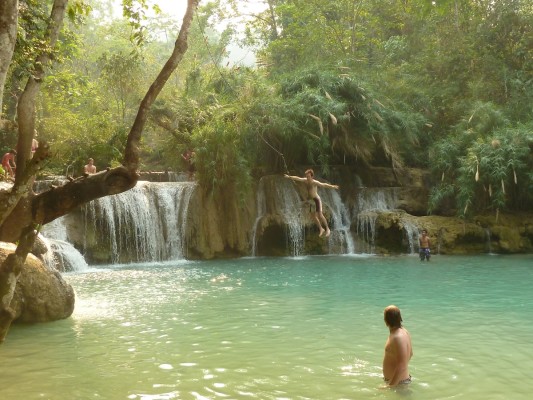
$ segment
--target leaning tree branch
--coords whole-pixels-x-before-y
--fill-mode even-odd
[[[142,132],[151,106],[172,74],[180,63],[188,47],[188,35],[194,12],[198,5],[199,0],[188,0],[188,7],[183,19],[182,25],[172,53],[155,80],[150,87],[142,101],[137,114],[136,118],[128,136],[123,164],[128,170],[137,172],[139,165],[139,148]]]
[[[136,185],[138,178],[138,174],[133,174],[123,166],[115,167],[92,175],[85,175],[79,178],[72,180],[61,186],[53,187],[48,190],[33,197],[32,204],[32,218],[34,222],[43,225],[52,221],[57,218],[69,213],[81,205],[99,198],[124,192],[132,188]]]
[[[34,177],[43,166],[44,162],[49,156],[49,147],[47,143],[42,142],[32,158],[28,163],[26,167],[20,175],[13,186],[10,191],[0,193],[0,226],[2,225],[17,205],[21,198],[31,193],[32,186],[34,181]]]

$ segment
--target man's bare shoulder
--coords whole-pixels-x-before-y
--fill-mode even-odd
[[[390,339],[398,342],[406,340],[410,340],[410,333],[406,329],[402,327],[403,328],[398,329],[394,332],[390,334]]]

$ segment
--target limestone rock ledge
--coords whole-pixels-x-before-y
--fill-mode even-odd
[[[426,216],[418,217],[410,215],[401,210],[386,212],[379,212],[376,221],[376,245],[381,253],[401,252],[402,239],[405,243],[404,227],[406,223],[416,226],[419,230],[426,229],[430,238],[433,252],[443,254],[467,254],[496,253],[500,254],[529,253],[533,252],[533,214],[529,213],[501,214],[496,219],[496,215],[488,215],[478,216],[466,221],[460,218],[439,216]]]
[[[15,322],[33,323],[42,322],[48,322],[67,318],[73,313],[75,301],[75,295],[72,286],[66,282],[58,271],[48,268],[38,258],[31,254],[29,254],[23,269],[19,277],[12,302],[11,307],[15,310],[16,316]],[[0,263],[4,261],[6,257],[16,249],[15,245],[10,243],[0,242]]]

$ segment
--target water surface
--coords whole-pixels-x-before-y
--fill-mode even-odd
[[[416,257],[327,256],[323,257],[245,259],[218,261],[113,266],[65,276],[77,293],[75,312],[71,318],[54,323],[13,327],[0,350],[0,399],[331,399],[407,399],[522,400],[531,397],[533,296],[533,256],[432,257],[432,263],[420,263]],[[414,382],[402,390],[380,389],[383,348],[388,332],[383,322],[382,309],[391,303],[401,307],[405,326],[411,333],[414,351],[410,366]]]

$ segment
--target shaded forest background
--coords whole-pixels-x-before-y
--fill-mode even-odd
[[[215,195],[246,192],[255,178],[265,174],[295,172],[298,165],[315,166],[326,177],[333,166],[346,164],[365,169],[370,166],[415,167],[431,170],[434,181],[428,212],[446,202],[462,216],[481,211],[532,210],[533,194],[533,4],[524,0],[445,0],[441,1],[411,0],[265,0],[262,12],[242,14],[243,2],[225,1],[201,2],[190,31],[188,52],[154,104],[143,133],[141,170],[184,170],[181,154],[188,148],[194,148],[198,182]],[[36,125],[39,140],[48,142],[53,155],[43,173],[50,175],[79,175],[88,157],[94,157],[98,170],[119,165],[141,99],[173,48],[180,20],[162,13],[153,3],[124,1],[131,8],[127,18],[113,17],[113,2],[104,0],[75,1],[53,53],[54,64],[44,79],[38,99]],[[49,1],[21,1],[17,45],[3,95],[3,118],[16,123],[16,105],[37,53],[42,51],[44,28],[49,17]],[[240,43],[256,50],[257,65],[243,65],[227,59],[230,43]],[[0,131],[0,147],[4,153],[17,146],[17,131],[5,123]]]

